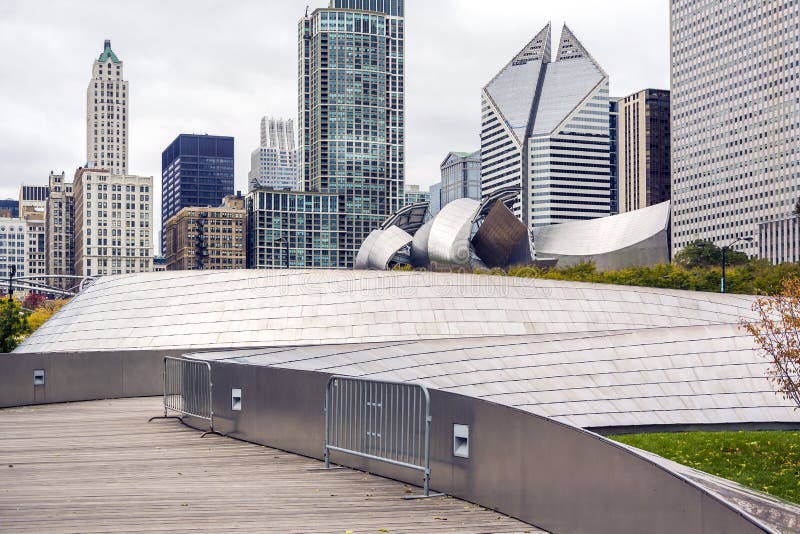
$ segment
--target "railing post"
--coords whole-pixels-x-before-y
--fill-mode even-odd
[[[163,397],[164,417],[166,418],[168,414],[167,411],[167,379],[168,381],[167,374],[167,366],[168,360],[164,356],[162,374],[163,372],[163,383],[164,387],[163,392]]]
[[[331,386],[333,378],[330,378],[326,385],[324,408],[324,465],[325,469],[329,469],[330,467],[329,435],[329,401]]]
[[[429,496],[430,476],[430,432],[432,419],[430,413],[430,398],[427,389],[422,389],[425,395],[426,407],[426,412],[424,444],[424,495]]]
[[[210,430],[213,434],[214,430],[214,422],[213,399],[213,383],[212,378],[211,367],[210,363],[206,361],[205,363],[207,367],[209,388],[208,393],[208,404],[210,420]]]

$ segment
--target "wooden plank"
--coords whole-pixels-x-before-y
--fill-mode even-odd
[[[160,411],[160,397],[61,404],[0,410],[0,532],[17,532],[270,532],[321,533],[402,532],[541,532],[535,528],[482,507],[451,498],[403,500],[402,496],[409,488],[397,482],[350,470],[314,471],[322,462],[215,435],[200,439],[200,433],[173,421],[146,422]]]

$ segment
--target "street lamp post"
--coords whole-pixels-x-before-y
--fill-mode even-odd
[[[16,265],[10,265],[10,271],[8,285],[8,294],[9,302],[13,301],[13,279],[16,274],[17,269]]]
[[[722,247],[722,273],[720,285],[720,293],[726,293],[726,251],[732,247],[740,241],[750,242],[754,239],[749,236],[744,237],[738,237],[733,241],[727,245]]]

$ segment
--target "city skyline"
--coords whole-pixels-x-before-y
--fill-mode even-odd
[[[110,38],[117,54],[126,61],[126,79],[131,82],[130,156],[138,173],[157,176],[162,148],[181,131],[232,136],[237,139],[236,189],[247,190],[248,152],[258,145],[258,131],[251,126],[263,113],[293,118],[296,111],[296,25],[306,5],[242,3],[231,7],[213,3],[200,7],[191,15],[199,26],[215,23],[245,26],[234,41],[212,37],[199,40],[168,25],[173,16],[186,15],[183,3],[172,4],[166,10],[146,2],[131,10],[125,21],[90,25],[94,31],[84,33],[69,21],[101,16],[86,3],[79,11],[55,4],[42,11],[17,1],[0,6],[0,42],[15,49],[38,49],[42,54],[61,58],[48,72],[26,67],[29,57],[14,54],[0,59],[6,71],[19,73],[13,80],[0,81],[0,94],[8,107],[7,120],[0,127],[0,140],[5,148],[0,167],[0,198],[14,197],[20,183],[45,183],[50,170],[71,174],[84,157],[85,125],[81,94],[85,91],[85,76],[78,76],[102,50],[103,41]],[[408,3],[406,180],[426,188],[438,179],[441,156],[452,150],[474,150],[479,146],[480,106],[476,93],[495,71],[499,59],[512,55],[531,33],[549,21],[557,28],[565,18],[610,74],[612,97],[648,87],[669,88],[668,2],[653,10],[628,1],[617,7],[623,16],[613,28],[595,22],[605,9],[586,1],[551,3],[544,8],[510,0],[489,13],[476,2],[412,2]],[[268,31],[257,24],[259,12],[269,16]],[[649,40],[649,47],[629,47],[636,37]],[[441,32],[435,21],[447,20],[449,32]],[[317,1],[310,8],[324,7],[327,2]],[[261,53],[237,54],[242,48]],[[48,98],[43,98],[38,88],[46,88]]]

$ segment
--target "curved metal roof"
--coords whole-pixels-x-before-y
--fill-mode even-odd
[[[597,255],[617,251],[640,243],[668,228],[670,212],[670,202],[666,201],[652,206],[612,216],[534,228],[534,237],[537,255],[559,255],[580,256]]]
[[[673,425],[741,424],[782,422],[800,424],[800,412],[793,409],[793,403],[779,396],[766,378],[769,361],[757,354],[752,339],[734,324],[592,332],[417,341],[404,343],[387,343],[233,351],[195,355],[200,358],[317,371],[381,380],[417,382],[432,388],[496,402],[583,428]]]
[[[424,272],[309,270],[228,270],[224,271],[171,271],[102,277],[78,295],[17,348],[17,352],[49,352],[221,348],[354,343],[449,338],[600,331],[736,323],[741,316],[751,317],[751,297],[507,277]]]
[[[78,295],[16,350],[21,353],[141,350],[225,350],[208,358],[242,358],[255,363],[404,381],[418,381],[429,386],[516,407],[581,427],[730,423],[800,422],[800,414],[775,393],[765,377],[768,362],[758,354],[751,339],[738,327],[739,318],[752,318],[752,297],[744,296],[493,276],[414,272],[356,271],[231,271],[163,272],[104,277]]]
[[[637,265],[650,265],[669,262],[668,238],[670,214],[670,201],[622,214],[583,221],[577,221],[542,227],[533,228],[535,253],[537,258],[558,258],[558,266],[568,266],[582,262],[593,261],[599,270],[615,270]]]

